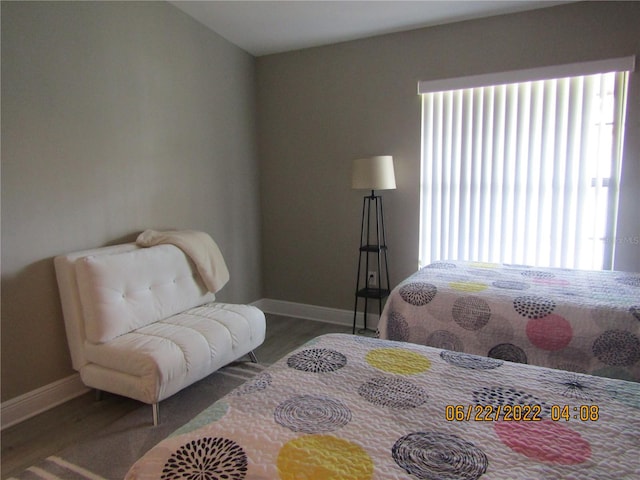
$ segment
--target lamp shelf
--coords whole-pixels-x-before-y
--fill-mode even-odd
[[[371,298],[382,299],[387,297],[390,293],[390,289],[378,288],[374,288],[368,287],[370,288],[364,288],[357,291],[357,296],[361,298]]]
[[[387,246],[385,245],[371,244],[373,245],[363,245],[359,248],[360,252],[379,252],[387,249]]]

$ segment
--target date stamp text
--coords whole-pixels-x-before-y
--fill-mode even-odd
[[[586,422],[598,421],[600,414],[599,405],[580,405],[576,406],[564,405],[552,405],[543,409],[542,405],[537,404],[527,405],[496,405],[468,404],[464,405],[445,405],[445,421],[479,421],[483,422],[502,421],[535,422],[547,418],[553,421],[568,421],[572,420]]]

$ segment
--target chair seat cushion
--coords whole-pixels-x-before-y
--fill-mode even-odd
[[[97,366],[126,375],[138,377],[141,384],[146,384],[144,398],[137,399],[151,403],[157,399],[163,399],[170,395],[251,351],[264,341],[265,331],[264,314],[254,306],[218,303],[209,303],[183,312],[126,333],[104,343],[87,343],[85,351],[88,362],[83,380],[92,384],[89,372],[95,372]],[[116,383],[120,381],[118,375],[111,375],[111,380]]]

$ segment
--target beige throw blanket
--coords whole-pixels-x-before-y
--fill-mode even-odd
[[[189,256],[194,263],[208,290],[216,294],[229,280],[229,272],[223,257],[216,243],[207,233],[193,230],[167,231],[161,232],[153,230],[146,230],[138,236],[136,242],[139,246],[146,247],[162,244],[171,244],[176,246]]]

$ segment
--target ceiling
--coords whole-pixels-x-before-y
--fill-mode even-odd
[[[570,2],[564,1],[532,0],[464,1],[460,0],[388,1],[224,1],[211,0],[199,1],[178,0],[170,2],[229,41],[255,56],[278,53],[401,31],[483,17],[547,7]]]

